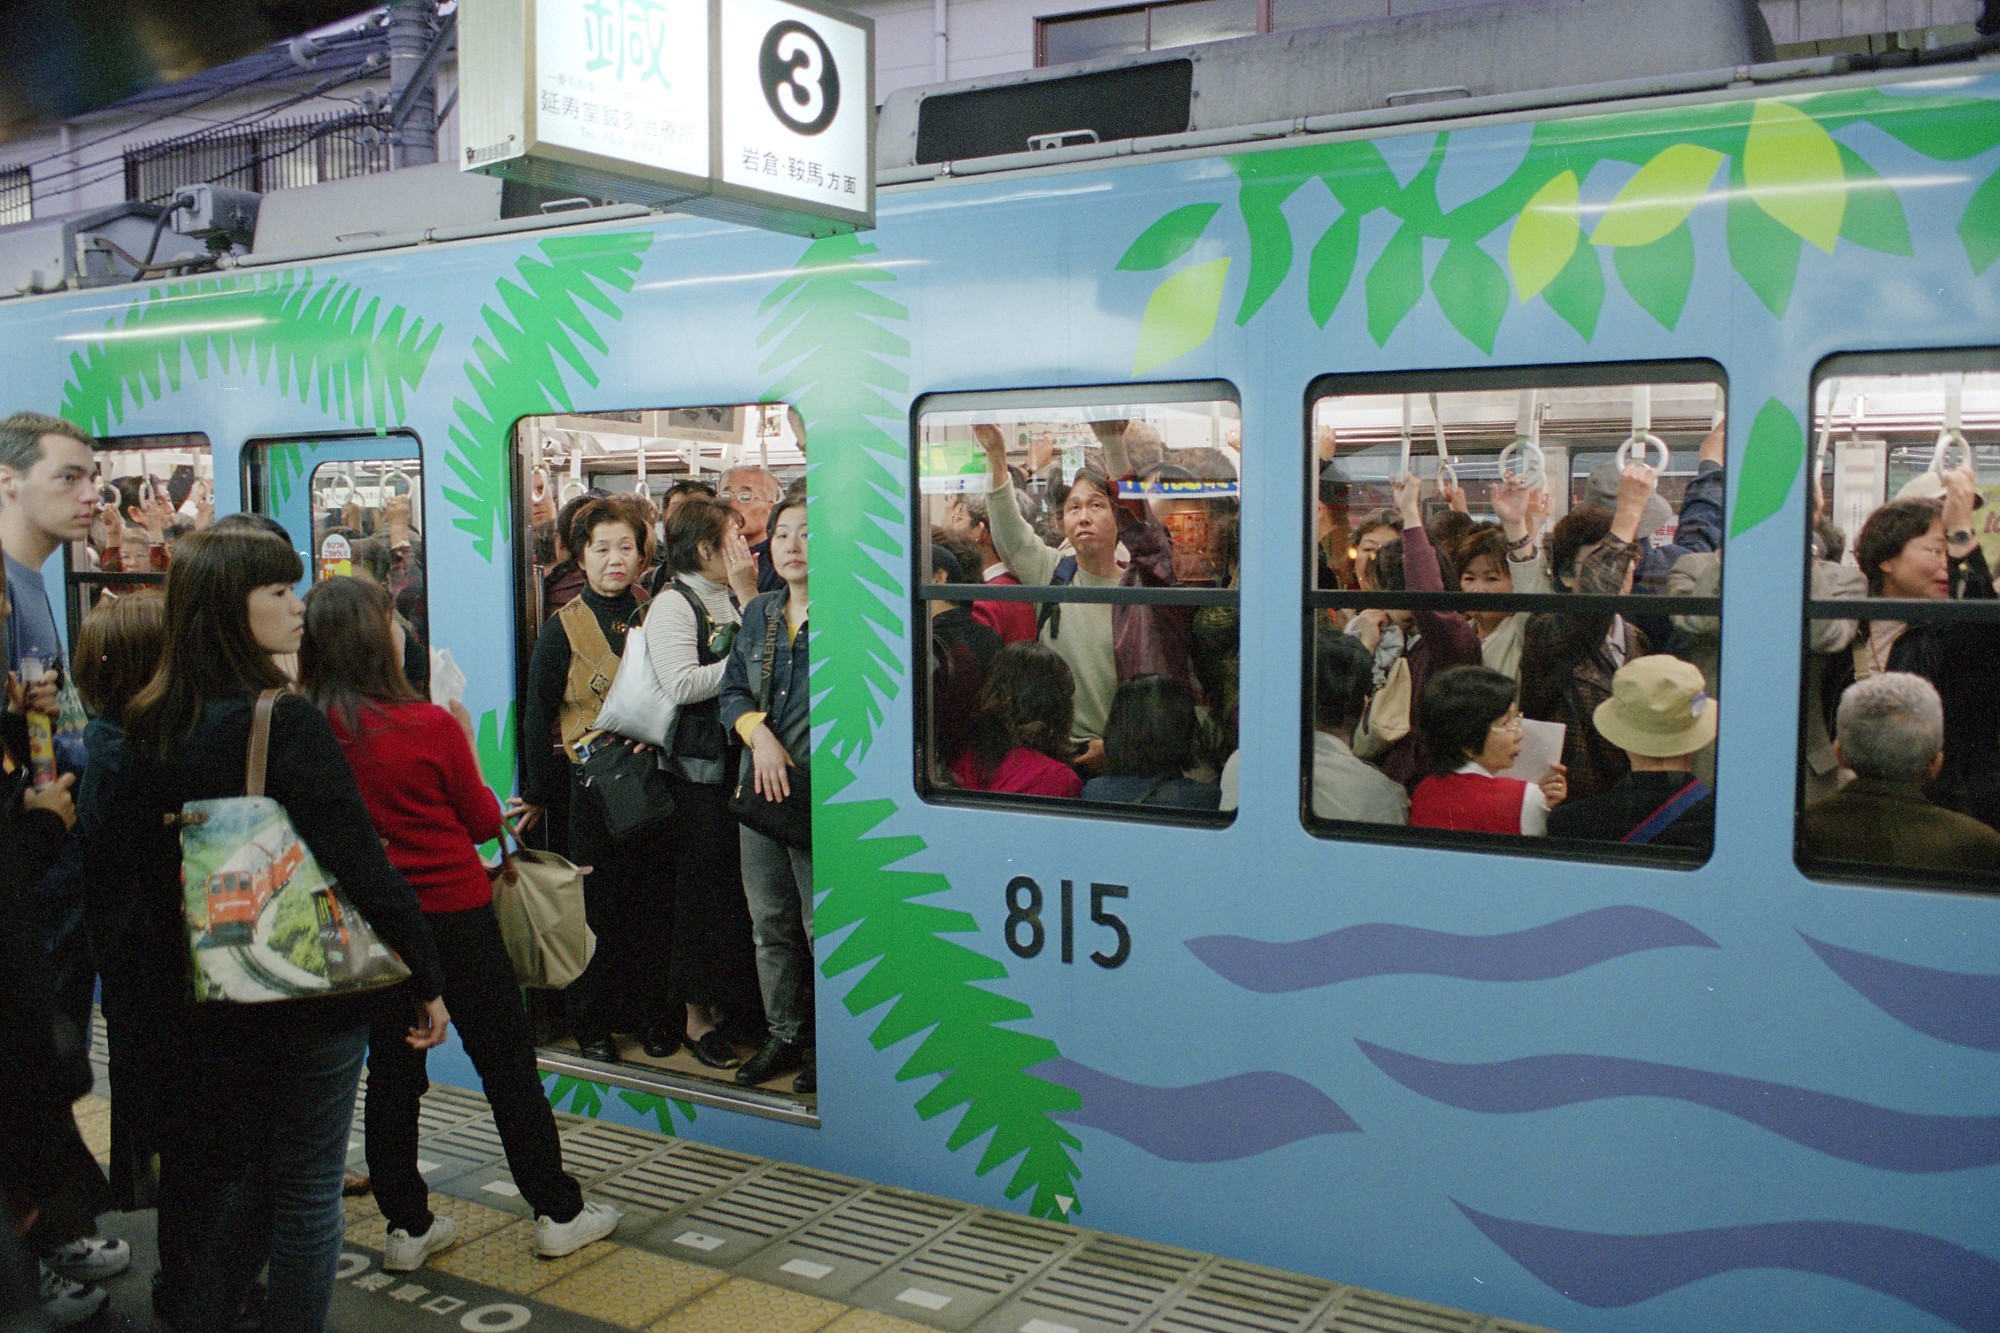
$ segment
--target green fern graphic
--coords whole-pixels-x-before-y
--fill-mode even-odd
[[[615,297],[630,293],[652,235],[644,231],[551,238],[517,263],[513,277],[499,281],[495,299],[480,311],[486,333],[476,338],[465,371],[475,401],[455,400],[446,464],[461,485],[445,487],[443,495],[459,514],[452,524],[471,535],[475,552],[485,561],[493,561],[496,540],[511,521],[509,483],[512,427],[523,416],[572,410],[573,404],[564,371],[594,388],[599,381],[588,352],[600,355],[609,350],[598,319],[617,321],[623,314]]]
[[[547,1074],[543,1076],[546,1096],[555,1109],[592,1119],[601,1119],[607,1098],[614,1091],[611,1086],[567,1075]],[[614,1092],[619,1100],[640,1115],[653,1117],[657,1132],[664,1136],[677,1137],[673,1113],[678,1110],[682,1123],[693,1124],[698,1113],[692,1103],[659,1095],[619,1089]]]
[[[316,280],[310,270],[263,275],[208,278],[153,287],[120,318],[107,323],[104,335],[71,356],[61,414],[94,433],[110,432],[128,412],[179,390],[188,370],[200,381],[214,374],[254,374],[260,387],[270,385],[275,374],[277,391],[355,425],[381,430],[405,420],[405,394],[420,383],[442,330],[370,296],[340,277]]]
[[[1607,288],[1604,259],[1630,296],[1666,329],[1678,324],[1692,286],[1697,255],[1687,223],[1695,207],[1725,188],[1728,251],[1733,268],[1774,317],[1784,317],[1808,246],[1830,255],[1841,242],[1895,256],[1912,255],[1907,215],[1892,183],[1834,133],[1856,124],[1872,125],[1935,161],[1963,162],[2000,144],[2000,101],[1945,92],[1915,97],[1859,88],[1789,101],[1713,105],[1547,121],[1536,127],[1522,165],[1498,186],[1447,211],[1440,206],[1436,186],[1452,135],[1436,134],[1425,167],[1404,185],[1372,143],[1346,142],[1245,155],[1231,161],[1238,178],[1236,206],[1249,246],[1238,324],[1247,324],[1281,291],[1302,250],[1310,256],[1304,295],[1310,318],[1325,328],[1354,285],[1361,220],[1383,211],[1399,224],[1361,282],[1367,331],[1383,346],[1429,291],[1450,325],[1488,354],[1510,307],[1540,298],[1587,341],[1594,336]],[[1205,344],[1225,296],[1216,267],[1230,261],[1201,257],[1162,279],[1140,323],[1135,369],[1144,374]],[[1125,272],[1164,269],[1194,250],[1216,214],[1208,204],[1179,207],[1144,230],[1116,265]],[[1973,273],[2000,260],[2000,171],[1971,193],[1957,228]],[[1296,241],[1284,204],[1317,182],[1341,208],[1319,236]],[[1586,234],[1578,187],[1603,163],[1635,169]],[[1426,242],[1443,242],[1436,264],[1426,274]]]
[[[841,802],[882,718],[882,699],[895,697],[903,641],[898,568],[904,554],[900,505],[906,496],[905,445],[883,423],[900,422],[907,379],[892,363],[910,352],[906,339],[892,329],[909,315],[885,290],[894,275],[868,262],[875,248],[850,235],[817,241],[762,306],[765,369],[777,376],[766,398],[793,403],[807,422],[816,530],[814,621],[836,627],[814,664],[815,716],[825,735],[815,750],[815,877],[824,892],[814,915],[818,934],[850,931],[822,966],[829,979],[863,970],[843,1001],[852,1014],[879,1013],[870,1041],[880,1050],[923,1033],[897,1078],[937,1078],[916,1104],[926,1120],[963,1108],[947,1144],[954,1152],[991,1133],[974,1171],[979,1175],[1019,1158],[1005,1191],[1010,1199],[1032,1190],[1030,1210],[1041,1217],[1074,1213],[1077,1138],[1051,1115],[1079,1106],[1077,1094],[1026,1072],[1058,1054],[1054,1043],[1005,1026],[1032,1017],[1029,1008],[990,989],[1007,976],[1002,964],[951,938],[977,929],[971,916],[922,901],[951,887],[942,876],[890,868],[925,847],[920,839],[876,834],[896,808],[888,801]]]

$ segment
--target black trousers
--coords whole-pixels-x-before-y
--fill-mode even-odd
[[[752,927],[741,873],[736,819],[728,812],[728,785],[690,782],[676,773],[671,780],[675,812],[653,835],[657,841],[675,845],[673,927],[669,965],[670,991],[682,1001],[720,1008],[735,1032],[754,1032],[764,1027],[763,1004],[758,982]]]
[[[678,1030],[682,1019],[674,1013],[666,977],[673,930],[672,902],[673,858],[670,846],[648,830],[620,842],[609,836],[596,797],[583,786],[581,767],[571,767],[569,859],[593,870],[585,879],[585,916],[597,942],[590,966],[563,992],[569,1028],[580,1043],[607,1038],[613,1031],[638,1032],[659,1024]]]
[[[470,910],[426,915],[444,974],[443,995],[463,1045],[481,1079],[513,1179],[536,1214],[567,1222],[581,1210],[583,1198],[579,1184],[564,1172],[556,1126],[536,1065],[531,1032],[513,971],[490,906]],[[427,1186],[418,1170],[419,1101],[428,1087],[425,1054],[406,1044],[412,1009],[400,989],[383,1006],[370,1032],[364,1125],[366,1154],[376,1199],[388,1224],[418,1236],[432,1224]]]

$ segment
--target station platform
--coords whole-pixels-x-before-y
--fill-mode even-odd
[[[541,1260],[532,1252],[532,1222],[510,1179],[484,1097],[456,1087],[432,1086],[421,1110],[420,1165],[432,1187],[432,1210],[458,1220],[462,1239],[414,1274],[389,1274],[379,1268],[385,1225],[371,1197],[346,1199],[348,1225],[329,1327],[335,1333],[587,1333],[640,1329],[679,1333],[1110,1333],[1550,1333],[1545,1329],[1120,1236],[1019,1216],[558,1112],[565,1162],[589,1194],[626,1214],[614,1237],[559,1260]],[[107,1284],[113,1301],[92,1329],[151,1330],[149,1279],[155,1267],[152,1214],[107,1214],[101,1229],[134,1245],[133,1270]],[[82,1135],[100,1158],[109,1150],[110,1113],[100,1024],[97,1090],[76,1107]],[[358,1100],[350,1161],[363,1171]]]

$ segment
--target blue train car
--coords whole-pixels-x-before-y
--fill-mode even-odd
[[[885,189],[876,232],[808,242],[673,216],[403,249],[34,300],[5,308],[7,402],[64,413],[120,451],[104,475],[212,477],[218,509],[262,508],[312,538],[316,574],[372,557],[336,527],[350,505],[403,516],[380,556],[458,668],[493,785],[514,784],[518,674],[537,602],[526,526],[540,493],[639,481],[623,432],[689,408],[688,449],[804,449],[812,509],[819,1097],[768,1096],[550,1050],[551,1094],[568,1108],[743,1149],[1568,1329],[2000,1328],[2000,917],[1991,877],[1805,872],[1795,856],[1810,628],[1805,559],[1814,498],[1857,518],[1929,464],[1941,424],[1979,458],[2000,444],[2000,77],[1977,66],[1829,79],[1077,163]],[[1660,435],[1677,495],[1712,424],[1724,420],[1727,572],[1718,599],[1674,606],[1712,623],[1721,721],[1713,851],[1692,858],[1352,826],[1312,815],[1310,662],[1325,612],[1397,601],[1315,584],[1326,470],[1335,464],[1339,533],[1411,455],[1433,477],[1433,418],[1477,508],[1515,437],[1537,439],[1562,509],[1629,435]],[[929,530],[980,472],[972,425],[998,426],[1023,478],[1075,472],[1107,421],[1145,421],[1181,469],[1147,497],[1180,537],[1232,515],[1237,575],[1183,568],[1169,591],[1065,589],[1044,599],[1234,613],[1234,811],[1180,814],[958,792],[938,773],[928,606],[969,595],[926,585]],[[110,560],[68,556],[77,595],[144,578],[145,535]],[[470,1083],[470,1065],[448,1053],[433,1073]]]

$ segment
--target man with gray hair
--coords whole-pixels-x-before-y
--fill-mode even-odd
[[[1924,795],[1924,785],[1942,770],[1944,726],[1940,696],[1929,680],[1908,672],[1883,672],[1861,679],[1843,691],[1837,711],[1835,750],[1842,766],[1855,772],[1855,779],[1835,794],[1805,807],[1799,823],[1800,848],[1807,858],[1957,872],[1989,872],[2000,868],[2000,833],[1974,818],[1935,806]]]
[[[1017,587],[1019,583],[993,545],[988,511],[989,495],[963,493],[952,496],[941,520],[946,531],[964,538],[978,548],[982,563],[978,581],[993,585]],[[1038,637],[1035,602],[981,601],[972,604],[973,617],[999,635],[1003,643],[1032,641]],[[1032,495],[1017,487],[1014,492],[1016,505],[1025,523],[1032,525],[1037,517],[1038,504]],[[971,581],[973,571],[967,570],[967,581]]]
[[[741,534],[757,560],[759,593],[774,591],[786,586],[775,570],[769,548],[768,522],[771,510],[783,496],[785,487],[768,468],[755,465],[739,465],[722,473],[717,497],[737,513],[741,522]]]

